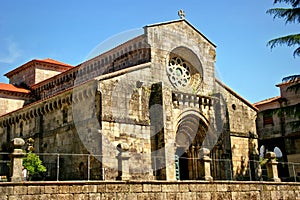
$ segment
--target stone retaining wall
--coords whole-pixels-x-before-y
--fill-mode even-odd
[[[67,200],[82,200],[80,199],[95,200],[128,199],[132,200],[151,199],[176,199],[180,200],[191,199],[219,199],[223,200],[232,199],[234,200],[239,199],[262,199],[266,200],[271,199],[300,199],[300,183],[286,183],[264,182],[243,182],[229,181],[231,182],[221,181],[208,182],[202,181],[187,181],[173,182],[155,181],[139,182],[135,181],[123,182],[105,182],[107,181],[97,182],[92,181],[84,182],[31,182],[15,183],[7,182],[0,183],[0,200],[14,200],[18,199],[25,200],[48,200],[52,199]]]

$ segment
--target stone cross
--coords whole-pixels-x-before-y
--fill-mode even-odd
[[[185,12],[183,10],[179,10],[178,13],[178,17],[179,15],[180,19],[184,19],[185,17]]]

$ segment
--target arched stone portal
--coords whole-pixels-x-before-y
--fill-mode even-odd
[[[197,112],[190,112],[182,117],[178,123],[176,135],[176,155],[178,159],[179,175],[179,180],[195,180],[200,179],[200,149],[202,146],[207,133],[208,127],[207,123],[202,119],[200,119],[204,117]]]

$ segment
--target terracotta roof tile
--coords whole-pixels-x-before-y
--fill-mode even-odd
[[[28,94],[32,91],[26,89],[20,88],[17,87],[11,84],[0,83],[0,91],[6,91],[15,92]]]
[[[53,64],[62,65],[70,67],[74,67],[73,66],[65,63],[54,60],[50,58],[45,58],[47,59],[41,59],[43,60],[37,59],[35,59],[36,61],[45,62]]]
[[[36,62],[40,62],[56,65],[60,66],[65,70],[63,71],[73,68],[73,66],[68,64],[64,63],[48,58],[44,59],[34,59],[20,66],[9,72],[4,75],[9,78],[15,74],[30,67],[30,64],[32,64]]]
[[[280,96],[276,96],[276,97],[269,98],[255,103],[252,105],[257,106],[269,103],[273,102],[281,98]]]

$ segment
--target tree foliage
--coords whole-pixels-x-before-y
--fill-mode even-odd
[[[281,3],[285,3],[290,5],[292,7],[288,8],[274,8],[267,10],[267,14],[273,15],[273,18],[282,18],[284,19],[286,24],[291,23],[300,23],[300,0],[274,0],[274,4]],[[295,33],[297,34],[292,34],[270,40],[267,44],[272,49],[276,47],[277,46],[287,45],[289,47],[296,47],[296,48],[293,53],[294,57],[299,56],[300,56],[300,33]]]
[[[41,174],[47,171],[46,167],[44,166],[43,166],[42,162],[37,154],[30,152],[29,152],[25,158],[23,160],[23,164],[24,166],[28,171],[30,179],[33,179],[37,177],[41,177]]]

